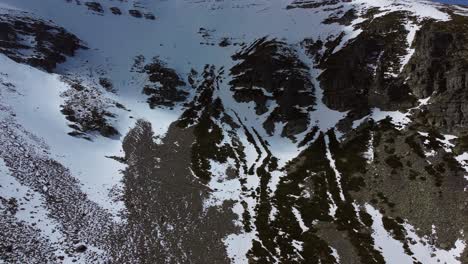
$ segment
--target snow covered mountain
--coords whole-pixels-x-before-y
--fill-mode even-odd
[[[467,237],[468,231],[468,8],[420,0],[5,0],[0,1],[0,263],[416,263],[468,263]]]

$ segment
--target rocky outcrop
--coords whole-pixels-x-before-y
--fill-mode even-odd
[[[85,4],[88,8],[88,9],[97,13],[102,13],[104,12],[103,8],[101,4],[97,2],[86,2]]]
[[[397,109],[403,106],[410,106],[413,100],[408,96],[409,88],[399,76],[402,57],[407,54],[408,45],[406,38],[408,32],[405,28],[404,23],[411,18],[407,12],[393,12],[383,16],[372,18],[356,25],[364,31],[344,46],[342,49],[323,58],[319,66],[324,69],[319,79],[324,90],[324,103],[330,108],[342,111],[351,110],[360,114],[366,114],[372,106],[387,109]]]
[[[176,103],[185,101],[189,94],[183,87],[187,85],[176,72],[175,70],[170,68],[162,61],[158,57],[153,58],[151,62],[145,65],[143,65],[145,59],[142,55],[135,59],[133,70],[145,74],[148,79],[148,84],[145,85],[142,92],[148,96],[147,102],[151,108],[162,106],[173,107]]]
[[[354,9],[350,9],[345,12],[342,11],[344,10],[340,10],[323,21],[324,24],[328,24],[337,23],[337,24],[349,26],[353,20],[357,19],[358,18],[357,11]]]
[[[77,50],[84,47],[79,39],[74,35],[62,28],[45,21],[21,16],[2,14],[0,17],[0,52],[19,63],[25,63],[35,67],[39,67],[51,73],[57,64],[65,62],[67,56],[73,56]]]
[[[96,87],[88,87],[83,85],[77,81],[69,80],[64,77],[61,79],[69,84],[71,88],[61,94],[64,99],[64,102],[61,106],[61,111],[69,122],[68,126],[74,131],[67,133],[70,135],[87,139],[91,139],[90,133],[97,132],[106,137],[111,137],[116,136],[120,133],[113,127],[111,120],[117,116],[111,112],[110,108],[116,107],[120,108],[124,108],[122,105],[105,97],[103,93]]]
[[[254,102],[256,113],[262,115],[268,112],[267,118],[263,125],[269,134],[275,133],[275,123],[281,122],[286,124],[282,132],[283,136],[293,137],[297,134],[303,132],[307,129],[309,123],[308,112],[313,110],[315,103],[314,88],[310,79],[308,66],[299,59],[294,49],[283,42],[273,39],[273,41],[263,37],[233,56],[233,59],[240,62],[231,69],[231,75],[234,77],[230,83],[231,89],[234,93],[234,98],[239,102]]]
[[[214,91],[220,88],[217,86],[222,79],[223,69],[218,70],[212,65],[206,65],[202,74],[192,73],[192,78],[197,78],[197,80],[192,79],[191,83],[196,86],[197,94],[192,102],[187,105],[188,106],[177,123],[178,127],[185,128],[192,127],[195,140],[192,146],[191,168],[193,172],[199,179],[203,183],[208,183],[212,177],[212,161],[218,162],[223,164],[227,162],[228,158],[236,159],[236,171],[240,170],[239,160],[236,155],[234,146],[225,141],[228,141],[223,130],[229,127],[234,128],[240,127],[233,122],[233,118],[226,113],[222,102],[220,98],[214,96]],[[229,131],[230,136],[234,138],[233,131]],[[220,125],[225,122],[224,126]]]
[[[465,130],[468,125],[468,18],[463,16],[453,15],[452,20],[444,22],[429,21],[425,23],[418,33],[414,44],[415,52],[406,69],[405,73],[408,79],[407,83],[413,93],[420,98],[432,97],[429,102],[418,115],[418,121],[449,132],[460,132]]]

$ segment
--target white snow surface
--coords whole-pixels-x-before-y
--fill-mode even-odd
[[[124,168],[120,163],[105,157],[109,155],[118,155],[121,151],[121,141],[100,137],[96,137],[92,142],[66,135],[71,131],[64,116],[60,111],[60,105],[64,102],[61,93],[68,89],[67,85],[59,80],[58,76],[54,74],[49,74],[27,65],[15,63],[1,53],[0,58],[0,71],[8,76],[8,81],[15,85],[16,92],[2,93],[2,101],[7,103],[16,115],[16,119],[26,130],[31,131],[37,136],[44,139],[50,148],[51,157],[68,167],[75,176],[79,178],[82,184],[83,191],[88,194],[90,199],[110,210],[118,209],[117,205],[111,202],[108,196],[109,189],[120,181],[120,170]]]

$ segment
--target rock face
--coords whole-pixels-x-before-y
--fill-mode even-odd
[[[309,67],[299,59],[293,48],[289,47],[286,43],[276,40],[270,40],[264,38],[258,40],[238,53],[233,56],[233,60],[241,62],[232,68],[230,72],[234,79],[230,83],[235,99],[239,102],[255,102],[255,110],[258,115],[262,115],[269,112],[267,120],[262,124],[269,134],[273,134],[275,130],[275,123],[280,122],[287,123],[283,129],[282,135],[290,137],[305,131],[309,125],[308,112],[313,110],[315,103],[314,88],[308,75]]]
[[[176,72],[176,71],[170,68],[163,62],[157,58],[153,58],[152,62],[149,63],[139,70],[142,73],[144,73],[148,76],[149,84],[145,85],[142,92],[149,97],[148,97],[147,101],[151,108],[154,108],[158,106],[174,106],[175,104],[186,100],[189,93],[181,88],[187,85]]]
[[[77,50],[84,47],[78,38],[64,29],[45,21],[30,18],[21,16],[7,15],[2,15],[0,19],[0,52],[12,59],[21,63],[26,63],[34,67],[39,67],[49,72],[55,68],[57,64],[65,62],[67,56],[73,56]]]
[[[447,22],[442,22],[430,21],[426,22],[416,36],[415,45],[415,53],[410,61],[405,73],[408,78],[407,84],[415,95],[421,98],[431,97],[429,103],[419,115],[420,122],[430,124],[445,131],[452,132],[459,132],[465,130],[468,124],[468,20],[465,16],[453,15],[452,20]]]
[[[408,95],[409,88],[400,77],[401,59],[407,52],[408,45],[406,39],[408,33],[403,23],[411,18],[406,12],[394,12],[374,18],[374,14],[369,12],[369,19],[355,26],[365,31],[348,43],[340,50],[327,57],[322,58],[320,65],[324,70],[319,78],[324,91],[324,103],[331,108],[341,111],[351,110],[360,114],[367,114],[370,108],[377,107],[387,109],[395,109],[411,105],[411,99]]]

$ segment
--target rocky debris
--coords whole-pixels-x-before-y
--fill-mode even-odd
[[[2,206],[0,204],[0,260],[9,263],[21,263],[21,261],[26,260],[30,263],[49,263],[54,260],[57,260],[57,256],[50,250],[51,246],[45,237],[41,235],[40,231],[29,225],[23,222],[18,221],[14,215],[6,214],[3,210]]]
[[[176,72],[176,71],[170,68],[162,61],[157,57],[153,58],[151,62],[143,66],[144,61],[144,57],[136,59],[133,70],[147,75],[149,83],[145,85],[142,92],[149,97],[148,97],[147,101],[151,108],[154,108],[160,106],[164,106],[173,107],[177,103],[185,101],[189,94],[186,90],[182,89],[187,85]]]
[[[98,13],[104,13],[104,10],[101,4],[97,2],[85,2],[85,4],[88,8],[88,9]]]
[[[354,39],[346,44],[340,51],[324,56],[319,66],[324,70],[319,79],[324,91],[324,102],[328,107],[341,111],[351,110],[361,116],[367,114],[372,107],[390,110],[411,106],[416,100],[409,95],[410,89],[408,85],[400,75],[401,60],[407,53],[408,46],[406,36],[408,32],[405,27],[404,23],[411,18],[408,13],[399,11],[366,20],[357,26],[364,31]]]
[[[10,263],[23,263],[25,259],[29,263],[60,263],[66,255],[68,261],[80,259],[88,263],[99,263],[103,261],[106,253],[88,249],[80,258],[75,253],[75,241],[87,241],[87,244],[95,246],[104,246],[105,238],[109,236],[113,222],[110,214],[88,199],[86,194],[82,192],[80,184],[76,178],[70,174],[69,170],[56,161],[50,158],[47,145],[38,138],[26,131],[11,117],[2,118],[0,122],[0,158],[15,181],[23,187],[29,189],[28,193],[18,199],[18,210],[24,215],[20,218],[9,210],[4,210],[3,203],[0,203],[0,260]],[[48,232],[53,232],[55,238],[43,236]],[[34,199],[41,203],[27,205]],[[44,217],[37,218],[39,210]],[[46,223],[54,223],[54,227]]]
[[[424,98],[431,97],[427,105],[423,107],[418,115],[417,120],[419,123],[432,125],[436,128],[447,132],[456,133],[463,132],[468,125],[468,21],[467,17],[456,15],[452,15],[452,20],[444,22],[426,21],[423,25],[420,31],[417,32],[414,44],[415,52],[405,69],[404,73],[407,78],[407,83],[413,93],[419,98]]]
[[[76,81],[68,80],[64,77],[64,81],[70,84],[71,88],[60,95],[65,98],[64,104],[61,107],[61,112],[65,115],[67,120],[70,121],[69,127],[74,130],[68,134],[73,136],[82,137],[86,139],[91,139],[89,133],[93,132],[97,132],[106,137],[111,137],[119,135],[119,133],[111,124],[110,120],[116,116],[109,110],[113,107],[121,108],[122,105],[112,100],[105,98],[102,92],[95,87],[87,87]]]
[[[113,260],[120,263],[229,263],[223,240],[226,235],[237,230],[232,222],[235,218],[230,209],[233,204],[228,201],[219,207],[211,207],[205,208],[203,202],[209,195],[210,190],[200,183],[197,178],[193,177],[190,168],[192,152],[190,147],[194,141],[193,128],[182,129],[173,123],[161,145],[155,143],[151,125],[147,122],[140,120],[125,138],[123,146],[128,166],[124,173],[124,200],[128,209],[127,228],[123,234],[122,240],[115,240]],[[131,241],[136,243],[127,243]]]
[[[122,15],[122,11],[117,7],[111,7],[110,10],[112,14],[117,15]]]
[[[266,37],[256,41],[249,46],[244,48],[239,52],[232,56],[233,59],[240,62],[229,71],[233,77],[230,83],[231,89],[234,93],[234,98],[239,102],[254,102],[256,113],[261,115],[271,111],[263,125],[267,132],[272,135],[275,130],[275,123],[282,122],[286,124],[282,132],[283,136],[294,138],[294,135],[304,132],[308,125],[308,112],[313,110],[315,104],[314,89],[309,76],[309,69],[304,62],[299,59],[294,50],[285,43],[274,39],[269,41]]]
[[[85,48],[77,37],[62,28],[45,21],[21,16],[2,14],[0,17],[0,52],[19,63],[26,63],[34,67],[39,67],[49,72],[55,68],[57,64],[65,62],[67,56],[73,56],[78,49]]]

